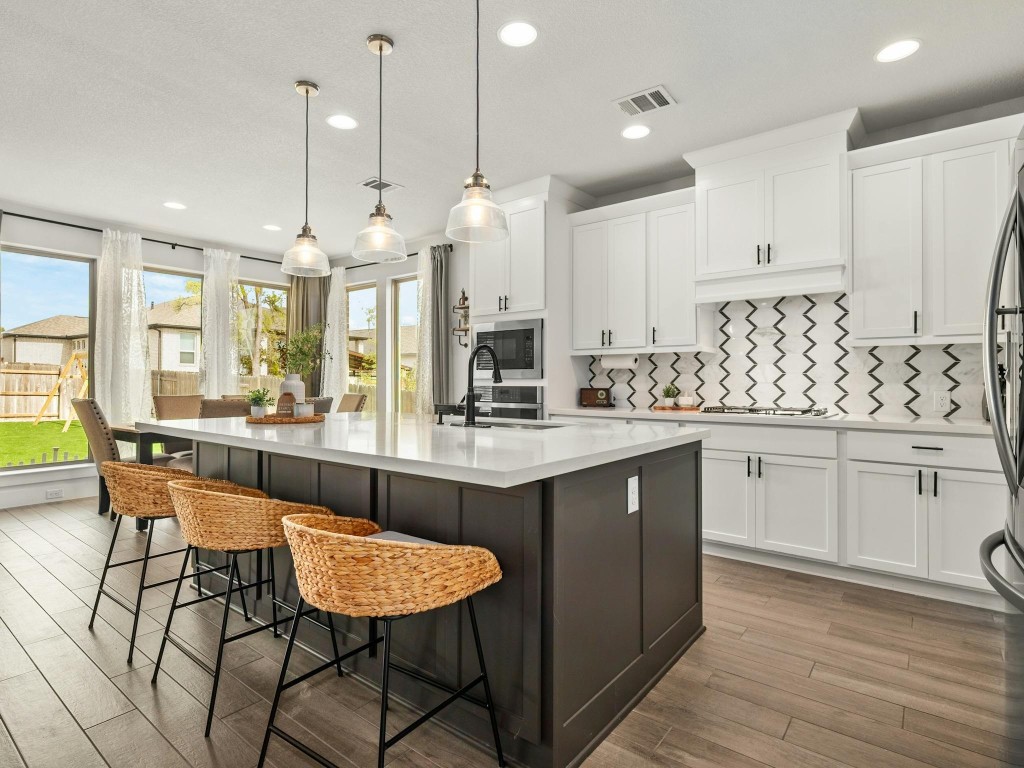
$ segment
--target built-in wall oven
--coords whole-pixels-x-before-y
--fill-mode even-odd
[[[497,356],[501,374],[504,379],[543,379],[543,319],[504,321],[493,323],[482,323],[474,326],[475,344],[486,344],[493,348]],[[476,357],[474,379],[491,379],[493,364],[488,355],[482,354]]]
[[[541,420],[545,418],[544,409],[543,386],[533,386],[488,384],[490,385],[475,385],[478,412],[493,418],[502,418],[532,420]]]

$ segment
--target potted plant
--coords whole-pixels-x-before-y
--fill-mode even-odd
[[[273,405],[273,400],[270,396],[269,388],[254,389],[247,393],[246,398],[250,406],[251,415],[256,418],[262,418],[266,416],[269,406]]]
[[[282,362],[287,372],[279,393],[291,392],[297,404],[305,404],[305,384],[302,379],[311,375],[326,355],[323,346],[323,325],[316,324],[291,334],[281,351]]]
[[[664,386],[662,390],[663,400],[663,405],[666,407],[673,407],[675,403],[675,398],[679,396],[680,392],[679,388],[675,385],[670,383]]]

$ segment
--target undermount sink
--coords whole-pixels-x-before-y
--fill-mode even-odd
[[[491,427],[505,429],[536,430],[544,430],[564,427],[569,425],[564,424],[548,423],[506,423],[484,422],[478,422],[477,427]],[[451,422],[450,426],[464,427],[464,422]]]

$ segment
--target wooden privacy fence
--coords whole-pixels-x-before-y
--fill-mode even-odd
[[[60,366],[28,363],[9,363],[0,366],[0,419],[34,419],[60,375]],[[77,396],[83,382],[81,376],[73,376],[62,381],[57,395],[50,403],[43,414],[44,418],[65,420],[74,412],[70,401]]]

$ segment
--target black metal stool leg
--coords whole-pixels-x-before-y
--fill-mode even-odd
[[[97,593],[88,627],[92,630],[97,612],[100,599],[116,542],[117,537],[121,521],[121,514],[116,515],[116,521],[107,555],[98,588]],[[101,477],[101,484],[103,482]]]
[[[273,635],[276,638],[280,636],[280,631],[277,624],[278,618],[277,592],[276,587],[276,579],[273,548],[268,548],[268,568],[270,581],[271,611],[272,611]]]
[[[248,611],[243,584],[240,574],[240,569],[237,564],[237,554],[234,557],[234,571],[237,578],[238,592],[245,622],[249,622],[251,617]]]
[[[336,660],[337,673],[339,677],[343,677],[343,670],[341,665],[339,645],[338,643],[332,614],[328,612],[327,615],[327,622],[331,636],[332,643],[334,654]]]
[[[378,752],[378,768],[384,768],[385,762],[385,754],[387,738],[386,733],[386,722],[389,693],[388,695],[390,664],[391,636],[392,621],[384,618],[384,650],[382,664],[381,700]]]
[[[278,683],[273,701],[257,767],[262,768],[266,758],[273,726],[286,678],[290,658],[295,642],[300,621],[296,618],[292,622],[287,646]],[[296,609],[296,617],[300,615],[305,607],[304,601],[300,595]]]
[[[144,552],[138,589],[128,657],[128,665],[132,663],[141,607],[145,586],[145,582],[154,530],[155,530],[155,521],[152,521],[148,527],[146,543]]]
[[[492,728],[498,762],[498,766],[506,766],[501,745],[495,710],[485,663],[472,596],[468,597],[467,603],[473,631],[475,644],[482,676],[486,702]]]
[[[212,688],[205,731],[205,736],[209,737],[211,730],[215,704],[221,670],[231,603],[232,590],[237,572],[237,555],[230,553],[229,558],[230,563],[224,602],[224,608],[216,662],[214,671]],[[242,583],[239,576],[239,583]]]
[[[199,597],[203,597],[203,590],[201,584],[201,578],[199,572],[198,549],[192,548],[190,544],[188,549],[191,549],[193,559],[192,568],[194,573],[193,580]]]
[[[157,658],[156,658],[154,670],[151,682],[155,684],[159,673],[164,652],[170,632],[174,614],[178,601],[182,584],[183,583],[188,565],[190,553],[194,554],[196,550],[189,543],[186,548],[178,581],[177,581],[161,643]]]

